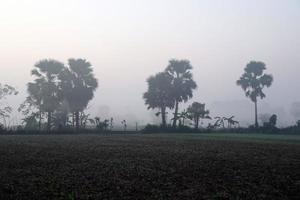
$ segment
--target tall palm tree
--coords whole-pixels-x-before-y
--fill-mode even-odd
[[[173,59],[169,61],[169,64],[165,70],[165,72],[169,74],[172,78],[172,97],[174,98],[175,106],[173,125],[173,127],[176,127],[176,125],[178,117],[178,111],[179,103],[182,102],[186,102],[191,98],[193,97],[193,90],[196,89],[197,85],[193,78],[191,71],[192,70],[192,66],[188,60],[179,60]]]
[[[59,104],[60,100],[58,85],[58,76],[64,67],[63,63],[52,59],[45,59],[36,63],[34,67],[35,67],[31,72],[32,76],[36,76],[34,82],[30,82],[27,86],[28,86],[27,90],[29,94],[29,100],[37,106],[40,112],[40,117],[42,112],[47,112],[47,129],[49,132],[51,128],[52,118],[52,114]]]
[[[80,129],[80,114],[87,106],[90,100],[94,97],[94,93],[98,85],[98,81],[94,76],[92,66],[89,62],[84,59],[74,59],[72,58],[68,60],[68,66],[61,73],[59,77],[60,81],[60,86],[62,93],[63,98],[68,102],[70,111],[72,112],[75,118],[75,122],[76,130]]]
[[[248,63],[244,70],[244,72],[240,78],[240,79],[236,81],[237,85],[241,86],[242,88],[245,92],[246,97],[250,98],[253,103],[254,101],[255,109],[255,125],[256,129],[258,127],[257,108],[257,101],[259,96],[262,100],[266,96],[263,92],[264,87],[270,87],[273,81],[273,76],[268,74],[264,74],[264,70],[266,70],[266,66],[263,62],[251,61],[252,62]]]
[[[143,97],[145,101],[145,104],[148,105],[148,109],[154,109],[158,108],[161,111],[157,113],[157,117],[160,113],[162,120],[162,126],[165,127],[166,125],[166,109],[168,108],[172,109],[174,106],[174,101],[171,95],[172,95],[171,91],[172,85],[171,86],[172,76],[164,72],[160,72],[154,76],[150,76],[147,80],[148,84],[148,88],[147,92],[144,93]]]

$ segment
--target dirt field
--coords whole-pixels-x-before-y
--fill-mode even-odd
[[[280,137],[273,140],[261,136],[243,137],[239,138],[231,135],[226,136],[192,135],[185,136],[174,135],[41,135],[39,136],[0,136],[0,199],[300,199],[300,141],[297,137],[284,140]]]

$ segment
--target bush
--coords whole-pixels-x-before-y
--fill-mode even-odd
[[[143,130],[141,131],[144,133],[159,133],[160,132],[162,127],[157,125],[147,124]]]
[[[164,127],[160,125],[155,125],[149,124],[145,126],[145,128],[141,131],[144,133],[196,133],[203,132],[203,130],[195,129],[188,126],[181,125],[175,128],[170,125],[168,125],[165,127]],[[205,130],[205,131],[207,132],[206,128]]]

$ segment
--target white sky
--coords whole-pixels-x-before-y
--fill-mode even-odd
[[[95,115],[104,114],[103,104],[110,107],[110,115],[130,116],[140,121],[146,121],[150,119],[150,114],[146,110],[142,97],[147,87],[145,80],[151,75],[163,70],[170,58],[189,59],[194,67],[194,78],[198,84],[198,89],[193,100],[207,103],[213,113],[220,115],[228,115],[235,114],[240,118],[252,120],[252,106],[244,96],[243,91],[234,84],[243,71],[244,66],[251,60],[258,60],[267,63],[268,72],[273,74],[275,80],[273,86],[266,90],[267,97],[260,105],[261,111],[272,112],[284,108],[287,113],[290,104],[295,101],[300,101],[300,0],[294,0],[177,0],[47,0],[0,0],[0,82],[10,84],[17,87],[21,93],[10,102],[17,104],[23,101],[26,95],[26,84],[30,79],[30,71],[36,61],[45,58],[53,58],[65,62],[71,57],[88,59],[94,66],[96,76],[99,80],[99,86],[94,99],[91,103],[91,110]],[[244,112],[239,112],[238,108],[232,108],[232,113],[219,113],[223,110],[214,106],[216,101],[232,102],[238,100],[244,100],[249,108]]]

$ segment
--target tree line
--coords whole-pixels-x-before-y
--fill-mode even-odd
[[[98,127],[105,130],[109,127],[113,128],[113,118],[105,120],[101,122],[99,117],[92,119],[84,112],[90,102],[93,98],[99,82],[93,73],[93,66],[87,60],[70,58],[67,62],[67,64],[53,59],[44,59],[37,62],[31,71],[31,76],[35,79],[27,84],[27,91],[28,95],[23,103],[19,106],[18,111],[24,115],[23,121],[26,126],[34,127],[40,130],[45,129],[49,131],[53,129],[66,128],[71,128],[78,130],[85,127],[87,122],[94,124]],[[198,129],[202,120],[206,119],[211,120],[210,113],[205,104],[195,101],[185,109],[180,111],[180,104],[188,102],[193,97],[193,93],[197,87],[197,83],[193,78],[193,67],[189,60],[185,60],[171,59],[164,70],[154,75],[150,76],[147,80],[148,90],[143,94],[143,98],[148,109],[153,109],[158,110],[155,115],[161,117],[161,127],[164,128],[168,126],[174,128],[186,125],[185,120],[187,119],[193,123],[195,129]],[[250,61],[244,69],[244,72],[236,82],[237,85],[241,87],[245,94],[254,104],[254,127],[258,129],[258,112],[257,108],[258,100],[266,97],[264,89],[271,86],[273,82],[273,75],[265,73],[266,66],[263,62],[257,61]],[[227,123],[227,127],[231,128],[239,124],[238,121],[234,120],[234,116],[228,117],[222,117],[216,116],[213,124],[209,123],[208,128],[225,128],[225,120]],[[19,93],[12,86],[0,84],[0,101],[11,95],[16,95]],[[0,117],[4,120],[8,117],[12,110],[11,106],[2,106],[0,103]],[[171,124],[168,124],[167,119],[168,112],[172,112]],[[270,124],[276,124],[277,116],[273,116],[270,120]],[[127,126],[126,120],[122,120],[122,125],[125,131]]]
[[[67,127],[71,121],[71,126],[78,130],[84,122],[84,111],[94,96],[94,92],[98,86],[98,82],[93,73],[93,69],[91,63],[84,59],[78,59],[70,58],[66,65],[59,61],[52,59],[47,59],[41,60],[35,64],[33,69],[31,70],[31,74],[35,79],[27,84],[27,88],[28,96],[25,101],[21,104],[18,110],[26,116],[24,120],[28,126],[37,126],[39,130],[41,130],[43,120],[46,119],[46,128],[49,132],[55,125],[56,128]]]
[[[199,129],[199,121],[202,119],[212,119],[209,115],[209,110],[205,110],[205,103],[193,102],[188,108],[179,114],[179,103],[186,102],[193,97],[193,91],[197,88],[197,84],[193,79],[192,70],[193,68],[189,60],[181,60],[171,59],[165,70],[147,78],[148,90],[144,93],[143,97],[148,108],[149,109],[157,109],[161,110],[155,114],[161,115],[162,127],[166,127],[167,123],[166,122],[167,109],[174,111],[172,121],[173,121],[172,126],[174,128],[179,125],[182,125],[180,119],[184,119],[187,118],[193,121],[195,128]],[[262,91],[266,87],[270,87],[273,81],[273,76],[269,74],[265,74],[266,67],[263,62],[252,61],[247,64],[241,77],[237,80],[236,84],[244,90],[246,97],[249,97],[255,106],[255,127],[258,128],[257,111],[257,102],[259,98],[262,99],[266,97],[265,93]],[[224,127],[224,120],[228,122],[228,127],[238,123],[237,121],[233,120],[234,116],[228,118],[224,117],[215,117],[216,121],[213,125],[209,124],[210,129],[211,128],[222,126]],[[177,123],[179,118],[179,124]]]

